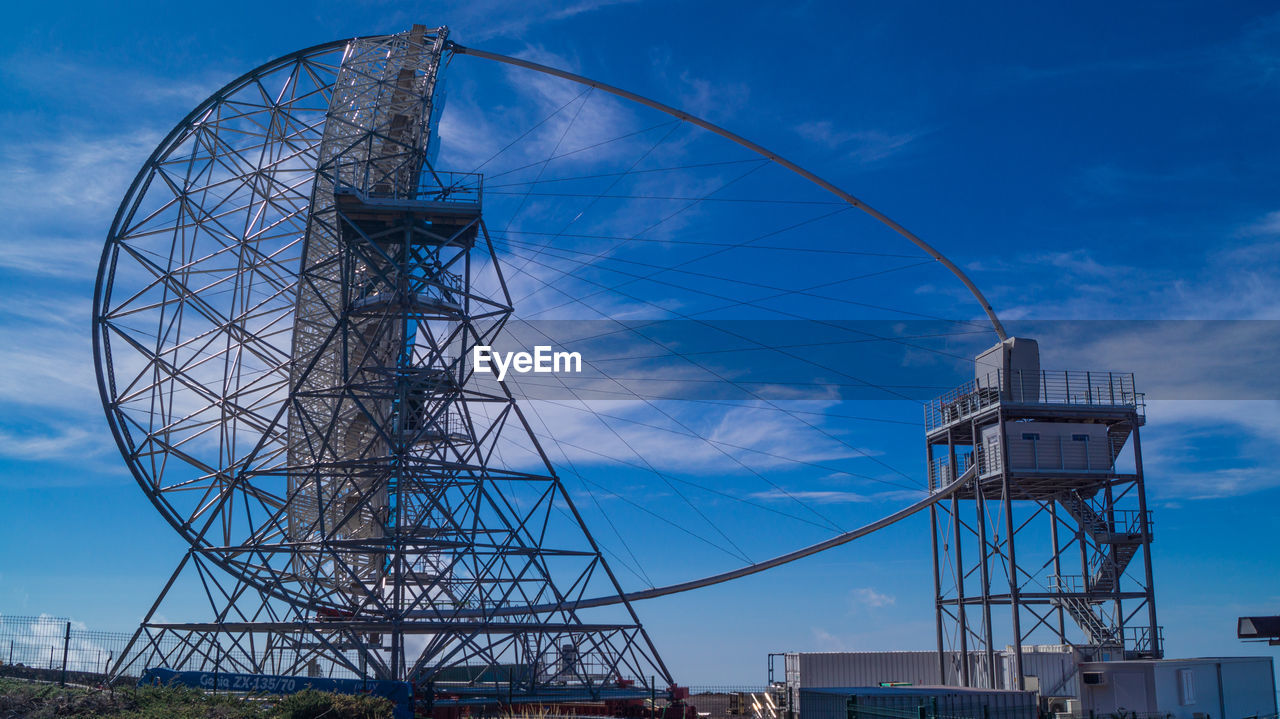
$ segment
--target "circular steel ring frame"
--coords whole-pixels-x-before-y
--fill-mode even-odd
[[[154,506],[194,550],[278,540],[285,493],[286,419],[297,274],[310,205],[311,188],[331,90],[348,39],[311,47],[269,62],[228,83],[184,118],[152,153],[125,195],[107,237],[95,288],[93,343],[101,398],[114,436],[132,472]],[[897,223],[819,176],[717,125],[662,103],[565,71],[449,43],[452,54],[471,55],[567,79],[637,102],[718,134],[798,174],[868,214],[925,251],[960,279],[986,312],[998,337],[1006,334],[988,301],[956,265]],[[872,533],[949,496],[962,479],[882,519],[808,547],[726,572],[663,587],[584,601],[580,606],[596,606],[687,591],[772,568]],[[301,595],[279,585],[258,587],[286,600],[301,601]],[[215,555],[209,557],[233,574],[246,574]],[[527,607],[496,612],[522,613]]]

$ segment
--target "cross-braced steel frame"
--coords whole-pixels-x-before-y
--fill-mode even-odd
[[[191,545],[114,670],[118,674],[151,666],[277,674],[326,673],[486,686],[501,676],[505,696],[533,695],[547,686],[574,687],[593,697],[636,679],[645,695],[651,677],[672,680],[506,385],[475,374],[466,361],[474,345],[492,345],[514,308],[482,218],[480,177],[439,171],[428,160],[448,30],[417,27],[406,33],[321,46],[278,60],[235,80],[189,116],[156,151],[123,203],[104,254],[95,310],[95,339],[104,404],[119,444],[149,498]],[[164,618],[194,595],[209,611],[204,621],[184,622]],[[586,617],[578,602],[604,594],[620,598],[603,616]],[[503,460],[522,450],[534,463]]]
[[[928,405],[926,447],[931,492],[960,483],[947,499],[930,507],[939,674],[945,683],[994,688],[1021,688],[1029,671],[1023,659],[1035,644],[1060,645],[1078,653],[1081,661],[1162,656],[1150,552],[1152,530],[1146,499],[1139,432],[1144,420],[1142,395],[1134,391],[1132,374],[1106,372],[1036,372],[1026,378],[998,372],[996,381],[972,381]],[[1053,425],[1081,430],[1063,440],[1040,435],[1041,429]],[[1011,458],[1011,444],[1020,441],[1018,455]],[[1040,686],[1048,696],[1061,687]],[[1101,446],[1088,447],[1089,438]]]

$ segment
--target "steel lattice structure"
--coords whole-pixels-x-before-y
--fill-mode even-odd
[[[555,684],[599,695],[623,679],[672,681],[629,604],[601,619],[584,619],[574,602],[603,591],[620,598],[620,588],[505,385],[476,383],[464,359],[474,344],[491,344],[513,309],[480,213],[480,178],[438,171],[427,161],[437,80],[448,32],[416,26],[411,32],[313,48],[251,72],[205,103],[159,149],[123,206],[104,256],[96,325],[104,393],[113,429],[154,503],[192,548],[143,622],[131,658],[146,665],[299,675],[331,661],[355,676],[422,681],[476,680],[459,666],[504,667],[504,682],[522,693]],[[203,622],[160,621],[166,597],[184,575],[203,585],[211,616]],[[514,434],[543,457],[545,472],[516,471],[497,458],[497,442]]]

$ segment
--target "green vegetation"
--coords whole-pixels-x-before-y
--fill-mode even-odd
[[[393,704],[388,700],[380,697],[334,694],[307,689],[282,698],[268,715],[282,719],[363,719],[382,719],[391,717]]]
[[[340,695],[308,690],[284,697],[268,696],[242,697],[223,694],[215,696],[199,690],[182,687],[122,687],[112,691],[67,687],[0,678],[0,719],[46,719],[103,717],[113,719],[322,719],[386,719],[391,717],[392,703],[380,697]]]

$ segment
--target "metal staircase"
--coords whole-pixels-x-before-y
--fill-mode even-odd
[[[1107,596],[1117,590],[1120,578],[1143,545],[1142,519],[1138,512],[1131,510],[1110,510],[1107,518],[1098,513],[1089,501],[1075,491],[1063,493],[1058,503],[1075,521],[1096,547],[1088,563],[1089,569],[1088,582],[1084,583],[1079,576],[1062,576],[1054,578],[1052,589],[1061,594],[1054,602],[1063,608],[1081,628],[1093,644],[1122,644],[1121,631],[1110,618],[1102,617],[1096,607],[1107,600]],[[1146,527],[1150,530],[1150,516]]]
[[[1060,597],[1057,601],[1068,613],[1084,632],[1090,645],[1110,645],[1119,643],[1119,633],[1116,627],[1109,621],[1099,616],[1090,600],[1071,594]]]

